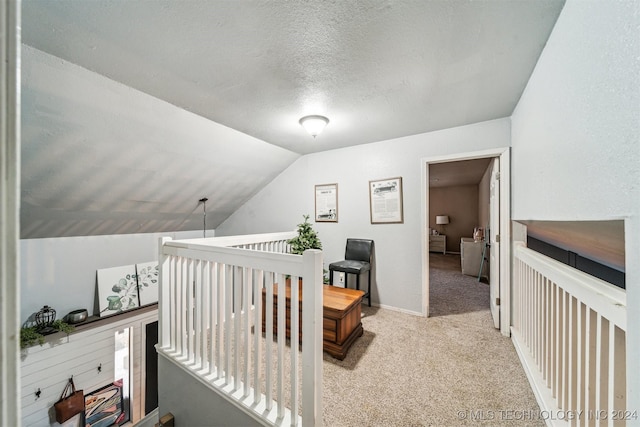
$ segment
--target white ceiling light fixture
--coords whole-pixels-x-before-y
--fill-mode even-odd
[[[311,115],[300,118],[299,122],[307,131],[314,138],[322,132],[325,127],[329,122],[329,119],[323,116],[317,115]]]

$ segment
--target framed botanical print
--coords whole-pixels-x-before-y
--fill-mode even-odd
[[[140,307],[158,302],[159,282],[158,284],[158,261],[153,261],[151,262],[136,264],[136,271],[138,283],[138,292]]]
[[[134,265],[123,266],[97,270],[97,279],[100,315],[101,317],[122,312],[139,307],[138,291],[138,287],[135,264]]]

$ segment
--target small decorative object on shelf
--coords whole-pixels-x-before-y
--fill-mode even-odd
[[[36,313],[35,318],[36,323],[37,327],[40,332],[47,332],[47,329],[51,327],[56,318],[56,311],[52,308],[47,305],[45,305],[40,311]]]
[[[66,315],[64,319],[67,323],[71,324],[75,324],[84,322],[87,320],[88,314],[87,310],[85,309],[80,309],[72,311]]]
[[[484,240],[484,229],[481,227],[475,227],[474,229],[473,238],[474,236],[474,241],[478,242]]]
[[[20,332],[21,348],[29,347],[36,344],[43,345],[45,341],[44,336],[58,332],[62,332],[68,334],[74,330],[75,328],[62,320],[55,320],[56,316],[56,311],[52,308],[46,305],[41,310],[34,314],[35,325],[31,322],[22,327]]]

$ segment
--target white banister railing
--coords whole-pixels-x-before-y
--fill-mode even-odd
[[[302,256],[287,253],[290,246],[285,242],[297,234],[293,232],[177,241],[160,239],[160,336],[158,351],[180,367],[262,423],[268,425],[294,425],[317,426],[322,424],[322,252],[315,250],[306,251]],[[302,316],[302,374],[299,373],[299,316]],[[297,307],[302,300],[302,312],[293,309],[287,314],[285,299],[290,294],[291,307]],[[298,278],[303,280],[302,296],[297,285],[287,291],[286,282],[298,283]],[[291,332],[288,347],[284,331],[289,320]],[[273,342],[274,330],[283,332],[277,334],[277,341]],[[278,293],[274,305],[274,285]]]
[[[552,424],[593,425],[624,425],[626,406],[626,371],[625,348],[626,324],[626,292],[621,289],[518,244],[514,248],[515,261],[513,295],[513,316],[512,338],[538,397],[542,401],[541,409],[548,411],[548,421]],[[562,417],[553,416],[556,410],[561,410]]]

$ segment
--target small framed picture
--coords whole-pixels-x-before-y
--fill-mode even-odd
[[[315,185],[315,222],[338,222],[338,183],[332,184]]]
[[[369,181],[370,212],[371,224],[403,223],[403,200],[402,177],[397,177],[380,180]]]

